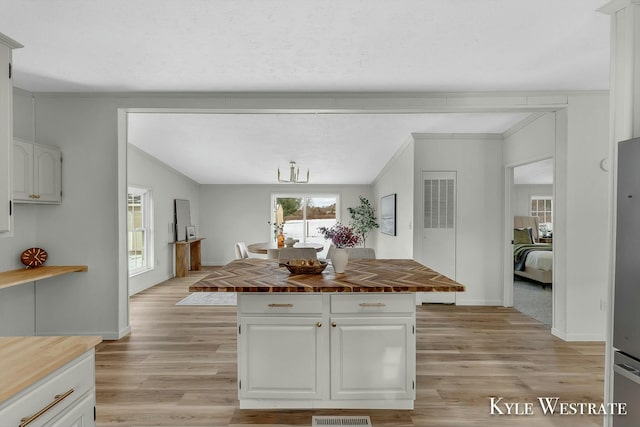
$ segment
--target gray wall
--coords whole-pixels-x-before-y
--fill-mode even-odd
[[[174,276],[174,245],[169,244],[175,240],[172,225],[174,221],[174,199],[185,199],[190,201],[191,219],[192,225],[196,225],[197,235],[200,231],[199,210],[199,184],[134,146],[129,144],[127,150],[127,168],[128,184],[151,189],[153,201],[153,234],[154,260],[155,264],[153,269],[129,278],[129,295],[132,295]]]
[[[264,242],[272,239],[272,230],[267,222],[271,219],[271,194],[304,193],[336,193],[341,195],[340,214],[340,221],[347,224],[349,220],[348,207],[356,207],[359,203],[358,195],[362,195],[372,201],[372,187],[368,185],[337,186],[321,185],[300,185],[296,186],[280,185],[202,185],[200,191],[200,236],[207,238],[202,243],[202,262],[207,265],[223,265],[234,258],[234,246],[236,242],[243,241],[248,244],[258,242]],[[375,247],[375,236],[370,236],[367,240],[368,246]]]

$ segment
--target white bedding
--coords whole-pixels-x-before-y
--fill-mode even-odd
[[[532,251],[528,253],[525,262],[525,267],[528,267],[548,271],[552,270],[553,260],[553,251]]]

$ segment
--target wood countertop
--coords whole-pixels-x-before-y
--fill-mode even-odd
[[[96,336],[30,336],[26,337],[0,337],[0,402],[4,401],[86,352],[102,341],[102,337]]]
[[[43,266],[35,268],[25,268],[8,271],[0,272],[0,289],[40,280],[57,276],[74,272],[88,272],[88,266],[84,265],[79,266]]]
[[[279,266],[277,260],[269,260],[254,258],[233,261],[189,287],[190,292],[435,292],[461,292],[465,290],[464,286],[413,260],[385,259],[366,259],[350,260],[344,274],[336,274],[330,265],[320,274],[292,274],[283,266]]]

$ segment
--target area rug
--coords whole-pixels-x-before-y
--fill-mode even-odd
[[[519,311],[541,322],[550,327],[552,322],[552,291],[550,285],[544,289],[538,283],[514,279],[514,308]]]
[[[234,292],[194,292],[179,302],[175,305],[212,305],[233,306],[237,305],[237,294]]]

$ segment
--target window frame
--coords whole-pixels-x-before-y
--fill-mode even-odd
[[[325,192],[296,192],[294,193],[271,193],[270,204],[270,220],[271,224],[274,224],[276,220],[276,211],[275,213],[276,201],[279,198],[302,198],[304,203],[303,216],[304,225],[308,219],[306,218],[307,214],[306,209],[307,208],[306,201],[309,198],[336,198],[336,222],[341,222],[341,193]],[[273,227],[269,226],[270,234],[269,241],[273,241]],[[306,243],[306,233],[303,233],[303,239],[301,243]],[[303,230],[307,227],[303,225]]]
[[[143,249],[143,265],[132,269],[128,267],[128,276],[131,277],[153,270],[155,266],[154,264],[153,211],[153,196],[151,188],[133,185],[127,187],[127,212],[129,209],[129,195],[141,196],[142,216],[142,228],[133,230],[129,230],[129,220],[127,220],[127,265],[129,266],[130,251],[129,242],[131,238],[131,233],[140,230],[144,230]]]
[[[531,195],[529,202],[529,212],[530,216],[534,217],[538,217],[540,223],[549,223],[553,224],[553,212],[554,208],[553,203],[553,196],[541,196]],[[536,213],[535,215],[531,207],[533,200],[538,201],[550,201],[550,209],[548,212],[547,210],[539,211],[536,208]],[[550,218],[550,221],[543,221],[540,219],[539,212],[543,212],[544,215],[548,214]]]

